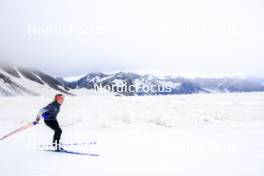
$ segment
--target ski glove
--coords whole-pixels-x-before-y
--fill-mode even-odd
[[[33,125],[37,125],[39,122],[40,121],[35,121],[34,120]]]

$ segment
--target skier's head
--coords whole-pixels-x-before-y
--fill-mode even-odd
[[[64,101],[64,95],[62,94],[59,94],[55,95],[55,100],[58,104],[62,105]]]

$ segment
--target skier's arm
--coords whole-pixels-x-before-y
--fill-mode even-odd
[[[44,113],[45,113],[49,111],[47,108],[42,108],[44,109],[41,109],[38,113],[36,120],[37,122],[41,120],[41,118],[45,118],[43,117]]]

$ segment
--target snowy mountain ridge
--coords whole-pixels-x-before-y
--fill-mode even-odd
[[[58,81],[52,77],[44,73],[37,70],[19,67],[9,66],[5,65],[1,65],[3,66],[0,66],[0,95],[3,96],[29,95],[34,96],[52,94],[58,93],[62,93],[70,95],[69,89],[65,87]]]
[[[58,81],[66,87],[73,89],[79,89],[83,88],[92,89],[99,85],[104,86],[109,86],[112,88],[110,91],[118,92],[118,88],[124,88],[125,91],[119,92],[124,95],[159,95],[182,94],[187,94],[203,92],[208,92],[195,84],[190,82],[189,80],[183,80],[179,81],[175,79],[162,79],[149,74],[145,75],[140,75],[136,73],[126,72],[121,72],[110,74],[105,74],[101,72],[92,72],[81,78],[75,81],[70,82],[66,81],[62,78],[57,78]],[[148,90],[151,86],[156,88],[160,87],[160,89],[170,88],[172,90],[168,92]],[[130,91],[126,91],[130,87],[133,89]],[[133,91],[136,89],[138,91]]]
[[[160,78],[150,74],[142,75],[130,72],[122,72],[107,74],[100,72],[92,72],[84,76],[77,78],[72,81],[67,81],[62,78],[55,78],[38,70],[20,67],[4,65],[0,65],[0,96],[5,96],[28,95],[34,96],[43,95],[53,95],[57,93],[62,93],[70,95],[90,95],[92,90],[98,90],[98,86],[101,86],[99,90],[103,90],[103,95],[121,95],[132,96],[137,95],[141,96],[146,95],[169,95],[182,94],[205,93],[239,92],[259,92],[264,91],[263,79],[249,78],[242,79],[238,78],[200,78],[190,79],[182,77],[177,77],[175,78],[171,76]],[[154,89],[149,89],[150,87],[154,87]]]
[[[171,91],[169,92],[138,91],[134,92],[121,92],[121,94],[128,95],[168,95],[181,94],[204,93],[212,93],[235,92],[257,92],[264,91],[264,87],[263,84],[255,80],[252,80],[248,78],[243,79],[241,78],[231,78],[227,77],[223,78],[199,78],[191,79],[182,77],[178,77],[174,78],[172,76],[161,78],[155,76],[150,74],[142,75],[136,73],[126,72],[121,72],[110,74],[105,74],[101,72],[92,72],[81,78],[74,81],[66,81],[62,78],[57,78],[58,81],[66,87],[68,87],[71,89],[80,89],[85,88],[90,89],[94,89],[95,85],[105,85],[121,87],[128,87],[132,85],[135,89],[139,90],[143,87],[157,86],[164,87],[169,87]],[[117,90],[113,89],[114,93]]]

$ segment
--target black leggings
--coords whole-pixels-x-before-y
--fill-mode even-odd
[[[54,144],[59,144],[60,138],[61,138],[62,130],[59,125],[58,121],[56,120],[44,120],[45,124],[53,130],[54,130],[53,143]]]

